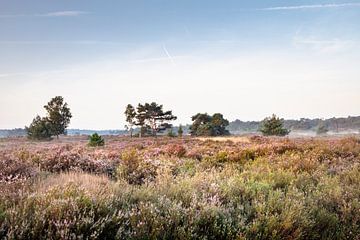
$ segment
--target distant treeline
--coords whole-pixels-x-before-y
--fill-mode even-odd
[[[350,117],[344,118],[317,119],[302,118],[299,120],[284,120],[284,127],[290,130],[295,131],[315,131],[321,123],[330,131],[334,131],[335,132],[339,131],[354,130],[360,130],[360,116],[354,117],[348,116]],[[257,132],[261,123],[260,121],[246,121],[236,120],[229,123],[228,130],[231,132]]]
[[[26,134],[27,134],[25,129],[19,128],[14,128],[16,129],[6,130],[8,129],[2,130],[0,130],[0,137],[13,137],[22,136],[26,136]]]
[[[329,131],[333,131],[360,130],[360,116],[354,117],[343,118],[317,119],[302,118],[299,120],[284,120],[284,127],[290,130],[295,131],[316,131],[319,124],[323,124]],[[231,122],[227,128],[231,133],[248,132],[257,132],[261,123],[260,121],[246,121],[236,120]],[[129,132],[125,130],[98,130],[68,129],[67,132],[68,135],[90,135],[94,133],[97,133],[101,135],[124,135]],[[9,137],[26,136],[26,132],[25,129],[17,128],[16,129],[6,130],[0,130],[0,137]],[[183,125],[184,135],[189,134],[189,129],[190,125]],[[173,131],[177,132],[178,127],[173,126]],[[137,132],[139,129],[135,128],[133,132]]]

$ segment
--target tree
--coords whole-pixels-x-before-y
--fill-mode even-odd
[[[170,128],[167,133],[167,136],[170,137],[176,137],[175,133],[174,133],[172,128]]]
[[[49,103],[43,107],[47,110],[47,118],[46,118],[50,125],[51,134],[56,136],[58,138],[60,134],[64,134],[66,133],[66,129],[68,126],[70,122],[72,115],[68,106],[67,103],[64,103],[64,99],[60,96],[55,96],[57,97],[52,98]]]
[[[215,136],[225,135],[229,135],[230,134],[228,130],[225,128],[229,125],[229,121],[225,119],[224,119],[223,115],[219,113],[215,113],[212,117],[211,122],[213,134]]]
[[[178,136],[181,137],[183,136],[183,129],[181,124],[180,123],[178,130]]]
[[[136,112],[134,107],[130,104],[128,104],[125,111],[126,121],[128,123],[125,127],[130,131],[130,135],[132,138],[133,132],[133,127],[136,123]]]
[[[320,121],[316,130],[317,135],[323,135],[327,134],[328,130],[329,131],[327,127],[325,125],[323,121]]]
[[[38,140],[47,140],[51,139],[51,132],[50,125],[46,118],[41,118],[40,116],[36,116],[33,120],[29,127],[25,127],[28,137],[28,138]]]
[[[268,136],[274,135],[277,136],[284,136],[289,134],[290,132],[290,131],[284,128],[283,125],[283,119],[278,118],[274,113],[271,117],[268,117],[263,120],[261,125],[260,130],[263,134],[263,135]]]
[[[229,132],[226,128],[229,124],[228,120],[224,119],[223,115],[219,113],[215,113],[212,117],[206,113],[202,114],[203,113],[199,113],[192,117],[193,124],[190,127],[190,131],[191,135],[196,136],[216,136],[227,135],[231,134]]]
[[[169,122],[169,121],[176,120],[178,118],[172,114],[172,111],[164,111],[163,109],[163,105],[158,105],[157,103],[153,102],[151,103],[146,103],[143,105],[138,103],[136,118],[137,119],[136,124],[137,125],[141,127],[140,136],[145,132],[142,131],[146,131],[150,130],[151,134],[155,137],[157,133],[165,130],[172,127],[172,126]]]
[[[88,145],[92,147],[103,146],[105,145],[105,141],[104,140],[101,136],[96,133],[95,133],[90,136]]]
[[[137,107],[136,117],[135,115],[136,120],[135,125],[140,127],[139,137],[141,138],[147,132],[149,127],[146,125],[147,113],[145,106],[139,103]]]

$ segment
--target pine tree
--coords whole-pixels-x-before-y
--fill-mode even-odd
[[[103,146],[105,145],[105,141],[101,136],[96,133],[95,133],[91,135],[89,141],[88,145],[92,147]]]
[[[57,136],[57,139],[60,134],[64,134],[66,133],[66,129],[68,126],[70,122],[72,115],[68,106],[67,103],[64,103],[64,99],[60,96],[56,96],[46,105],[43,107],[47,110],[47,114],[48,116],[46,118],[50,125],[51,134]]]
[[[265,118],[262,122],[262,124],[260,130],[265,136],[284,136],[289,134],[291,132],[283,127],[283,119],[278,118],[274,113],[271,117]]]
[[[133,133],[133,127],[136,123],[136,112],[134,107],[130,104],[128,104],[125,111],[126,121],[128,123],[125,127],[130,131],[130,137],[132,137]]]
[[[172,111],[163,111],[163,105],[159,105],[153,101],[152,103],[138,104],[136,118],[137,119],[136,124],[141,127],[140,137],[149,130],[154,137],[157,133],[165,130],[172,127],[172,126],[169,122],[178,118],[172,114]]]

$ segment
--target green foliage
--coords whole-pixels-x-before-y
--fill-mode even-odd
[[[191,135],[196,136],[216,136],[229,135],[229,131],[226,128],[229,124],[228,120],[224,119],[222,114],[218,113],[216,113],[212,116],[211,116],[206,113],[204,114],[199,113],[192,117],[193,124],[190,127],[190,131]]]
[[[48,122],[46,118],[42,118],[39,116],[37,116],[37,117],[33,119],[33,121],[30,125],[30,126],[25,128],[29,139],[40,140],[47,140],[51,139],[51,135],[52,136],[50,123]]]
[[[126,127],[130,128],[130,126],[135,125],[140,127],[139,137],[144,136],[142,135],[148,134],[156,136],[156,134],[165,130],[172,127],[172,126],[169,122],[178,118],[172,114],[172,111],[163,111],[163,105],[159,105],[153,101],[152,103],[138,104],[136,111],[133,106],[129,104],[126,109],[125,113],[126,117],[126,121],[130,124]]]
[[[52,99],[48,104],[44,106],[47,112],[47,117],[43,118],[37,116],[33,121],[29,127],[26,127],[27,134],[30,139],[38,139],[36,140],[50,139],[52,135],[57,137],[61,134],[66,134],[66,129],[70,122],[72,116],[68,107],[61,96],[57,96]]]
[[[136,123],[136,112],[134,107],[130,104],[128,104],[125,111],[126,121],[128,123],[125,127],[130,131],[130,135],[132,138],[133,132],[133,127]]]
[[[96,133],[95,133],[90,136],[88,145],[92,147],[103,146],[105,145],[105,141],[101,136]]]
[[[46,109],[47,113],[47,120],[50,124],[50,127],[52,135],[58,136],[66,133],[66,129],[68,126],[70,122],[72,115],[68,106],[67,103],[64,103],[64,99],[60,96],[56,96],[46,105],[43,107]]]
[[[181,137],[183,136],[183,130],[182,125],[179,125],[178,132],[178,136]]]
[[[151,130],[153,136],[156,136],[157,133],[165,130],[169,128],[171,128],[171,124],[167,123],[170,121],[175,120],[178,118],[172,114],[172,111],[164,111],[163,109],[163,105],[158,105],[157,103],[153,102],[151,103],[146,103],[143,105],[138,103],[136,119],[137,117],[137,125],[142,126],[140,127],[145,127]]]
[[[283,119],[278,118],[277,116],[273,114],[272,117],[265,118],[262,123],[260,130],[265,136],[284,136],[289,134],[290,132],[290,131],[284,128],[283,125]]]

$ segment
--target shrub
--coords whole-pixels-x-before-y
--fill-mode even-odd
[[[90,136],[88,145],[92,147],[103,146],[105,145],[105,141],[101,136],[96,133],[95,133]]]
[[[165,153],[171,156],[175,156],[180,158],[184,156],[186,153],[186,149],[183,145],[177,144],[168,144],[170,145],[166,146]]]
[[[0,156],[0,183],[4,183],[23,182],[37,174],[37,169],[28,162],[24,160],[13,158],[9,156]]]
[[[133,184],[140,185],[147,181],[151,181],[155,179],[156,173],[156,166],[149,160],[144,160],[136,150],[136,149],[132,148],[125,151],[121,154],[121,158],[122,162],[117,169],[117,175],[118,179],[125,179],[128,183]]]

